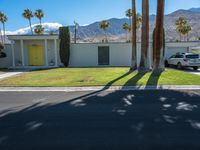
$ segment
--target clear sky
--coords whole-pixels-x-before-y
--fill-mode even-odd
[[[64,25],[68,25],[72,24],[75,19],[78,23],[82,25],[93,23],[95,21],[112,18],[120,18],[124,17],[124,13],[127,9],[131,7],[131,0],[0,0],[0,11],[2,11],[8,16],[9,20],[7,24],[7,30],[15,30],[27,26],[27,21],[23,19],[21,14],[25,8],[29,8],[33,10],[40,8],[44,10],[45,14],[45,18],[44,18],[43,22],[58,22]],[[166,0],[166,8],[165,13],[167,14],[174,11],[178,9],[188,9],[194,7],[200,7],[200,0]],[[155,14],[156,8],[156,0],[150,0],[150,14]],[[141,9],[141,0],[137,0],[137,9],[140,13]],[[34,18],[33,23],[35,23],[38,21]]]

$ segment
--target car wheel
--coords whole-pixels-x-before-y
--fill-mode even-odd
[[[177,69],[182,69],[182,64],[179,62],[177,65]]]
[[[195,71],[198,70],[198,67],[193,67],[193,68]]]

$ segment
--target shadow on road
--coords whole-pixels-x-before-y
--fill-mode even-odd
[[[5,114],[0,113],[0,150],[25,150],[29,149],[34,150],[54,149],[65,150],[127,150],[125,149],[148,150],[154,149],[199,150],[200,146],[199,140],[200,138],[200,108],[199,94],[194,92],[162,91],[145,91],[107,92],[103,91],[101,92],[92,94],[72,99],[68,99],[68,93],[64,96],[65,100],[59,103],[49,103],[45,104],[39,103],[24,109],[19,109],[15,112],[8,112]]]

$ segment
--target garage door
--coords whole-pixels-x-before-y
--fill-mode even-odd
[[[190,48],[184,47],[168,47],[166,50],[165,54],[165,58],[168,58],[177,53],[184,53],[188,52],[188,49]]]

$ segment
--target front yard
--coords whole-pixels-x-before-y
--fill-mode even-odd
[[[159,76],[152,75],[151,73],[143,74],[138,74],[137,72],[133,73],[128,73],[129,68],[59,68],[61,69],[56,69],[44,70],[34,71],[10,78],[0,81],[0,87],[8,86],[31,87],[60,87],[93,86],[119,86],[150,85],[200,85],[200,76],[195,75],[184,72],[171,69],[168,69]]]

